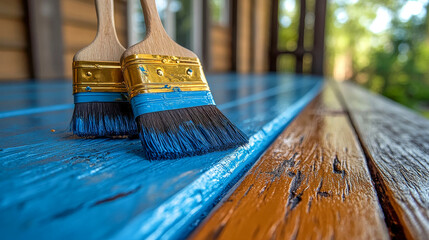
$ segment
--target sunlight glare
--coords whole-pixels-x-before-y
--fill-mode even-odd
[[[391,14],[387,8],[383,7],[379,7],[377,10],[376,17],[372,23],[369,28],[373,33],[380,33],[386,30],[390,27],[390,23],[392,18]]]

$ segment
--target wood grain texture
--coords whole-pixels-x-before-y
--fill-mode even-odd
[[[235,191],[208,218],[192,235],[190,239],[389,239],[388,233],[366,163],[358,141],[346,115],[340,107],[330,88],[311,103],[287,128],[253,167]]]
[[[146,28],[146,35],[144,40],[132,46],[125,51],[122,58],[135,54],[144,54],[163,55],[170,56],[191,57],[196,58],[197,56],[191,51],[181,46],[172,40],[168,35],[165,30],[163,26],[156,7],[155,0],[141,0],[141,3],[145,20]]]
[[[429,233],[429,121],[406,108],[384,98],[370,93],[352,84],[340,85],[341,92],[352,119],[374,172],[383,194],[381,199],[390,204],[382,206],[388,212],[393,210],[399,219],[398,223],[393,222],[391,228],[402,227],[406,237],[410,239],[428,239]],[[400,230],[397,234],[401,234]]]
[[[126,50],[120,43],[117,36],[115,26],[114,19],[114,15],[113,0],[95,0],[98,21],[97,34],[93,42],[89,45],[75,54],[73,61],[108,61],[119,62],[122,54]]]

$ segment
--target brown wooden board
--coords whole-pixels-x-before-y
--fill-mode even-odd
[[[29,68],[28,63],[28,53],[24,50],[6,50],[0,49],[0,81],[8,81],[12,80],[16,81],[19,80],[21,81],[30,78]]]
[[[328,88],[307,107],[287,128],[253,167],[231,195],[221,203],[190,237],[196,239],[336,239],[388,239],[389,235],[377,197],[360,145],[346,114],[337,100],[332,89]]]
[[[0,0],[0,77],[0,81],[23,80],[31,77],[31,73],[29,63],[30,63],[29,59],[30,57],[28,53],[29,46],[28,35],[28,28],[26,24],[24,1],[22,0]]]
[[[2,18],[21,19],[23,18],[25,14],[24,7],[24,1],[20,0],[0,0],[0,17]]]
[[[351,84],[341,84],[340,89],[344,100],[369,160],[381,199],[383,210],[389,215],[386,219],[390,220],[390,228],[399,233],[403,232],[408,239],[429,239],[429,121],[413,112],[385,98],[377,96]]]
[[[27,40],[26,31],[27,31],[25,23],[22,19],[18,19],[0,18],[0,49],[7,50],[24,50],[27,46]]]
[[[211,52],[211,72],[226,72],[230,71],[231,67],[231,39],[230,28],[218,25],[212,25],[211,28],[211,44],[210,48]]]

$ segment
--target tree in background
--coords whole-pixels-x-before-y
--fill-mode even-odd
[[[401,0],[374,0],[370,1],[356,0],[349,1],[341,0],[332,0],[328,10],[327,33],[327,73],[340,80],[350,79],[372,90],[390,98],[402,104],[417,110],[429,118],[429,7],[428,0],[405,1]]]

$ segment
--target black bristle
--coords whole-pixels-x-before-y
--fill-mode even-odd
[[[149,113],[138,116],[136,120],[138,125],[140,138],[146,158],[153,160],[158,159],[172,159],[204,154],[209,152],[225,150],[234,147],[242,145],[248,142],[247,136],[225,117],[219,109],[214,105],[201,106]]]
[[[75,103],[75,106],[72,119],[70,125],[72,132],[76,135],[82,137],[105,137],[124,136],[137,135],[137,127],[134,118],[131,106],[128,102],[89,102],[87,103]]]

